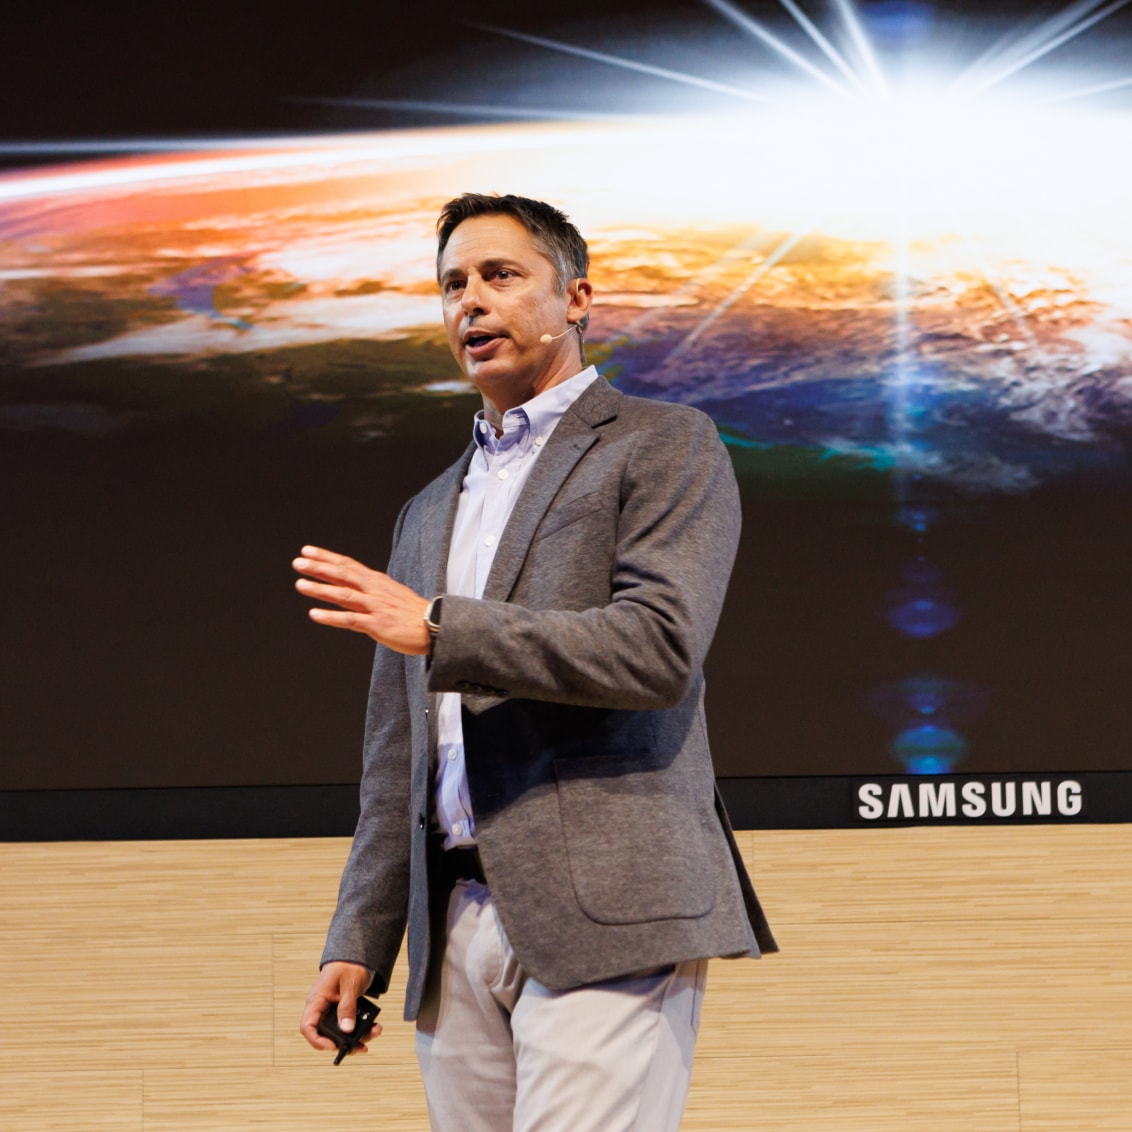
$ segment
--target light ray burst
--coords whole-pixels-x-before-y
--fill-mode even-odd
[[[859,91],[865,91],[865,85],[858,74],[849,64],[844,57],[805,13],[793,0],[779,0],[780,3],[810,37],[815,44]]]
[[[1088,86],[1080,89],[1054,95],[1037,101],[1035,105],[1040,107],[1057,105],[1105,93],[1132,86],[1132,76],[1127,76],[1122,78]]]
[[[705,285],[711,282],[737,261],[749,258],[754,251],[765,242],[765,234],[761,228],[756,227],[741,240],[721,254],[718,258],[672,292],[670,297],[676,303],[702,292]],[[629,339],[638,337],[663,308],[644,309],[624,331]]]
[[[730,21],[736,26],[759,40],[799,68],[839,95],[848,96],[850,92],[819,68],[815,66],[752,18],[737,8],[726,0],[702,0],[705,4]]]
[[[720,320],[727,311],[747,293],[807,236],[817,229],[820,220],[793,233],[773,250],[769,255],[670,351],[657,369],[657,373],[662,373],[692,350],[705,333]]]
[[[1130,0],[1112,0],[1104,7],[1070,25],[1058,34],[1054,35],[981,81],[975,83],[963,92],[970,98],[983,94],[1089,29],[1127,5]],[[1091,2],[1087,7],[1092,8]]]
[[[278,148],[283,145],[318,147],[324,144],[320,139],[304,135],[283,135],[250,138],[245,136],[231,138],[214,136],[188,137],[73,139],[6,142],[0,142],[0,157],[65,157],[79,155],[110,155],[156,153],[180,154],[196,151],[241,151]]]
[[[289,99],[294,102],[352,109],[404,110],[467,117],[492,117],[507,121],[515,119],[577,121],[581,118],[599,120],[626,121],[640,116],[629,114],[614,114],[599,112],[588,112],[581,116],[576,110],[562,109],[425,100],[348,97],[304,97]]]
[[[881,94],[887,93],[887,84],[871,44],[865,32],[857,13],[850,0],[834,0],[837,9],[846,27],[847,32],[863,63],[871,79],[874,89]]]
[[[548,49],[673,82],[769,106],[779,107],[783,104],[778,99],[746,89],[662,67],[542,37],[485,24],[469,21],[468,26],[490,33]]]
[[[991,69],[992,64],[1006,65],[1037,48],[1063,31],[1077,20],[1087,15],[1102,4],[1105,0],[1077,0],[1044,20],[1027,32],[1008,31],[967,66],[957,79],[957,85],[974,80]]]
[[[729,0],[702,0],[703,4],[772,50],[781,60],[823,87],[820,92],[787,97],[780,83],[770,95],[538,36],[475,24],[492,33],[629,70],[770,105],[775,110],[751,113],[752,133],[775,152],[788,152],[770,138],[793,147],[798,156],[828,149],[828,169],[837,169],[839,206],[862,207],[872,198],[875,217],[888,229],[887,244],[892,253],[896,345],[890,387],[893,430],[898,442],[908,430],[907,390],[929,379],[917,371],[913,355],[911,241],[947,222],[939,213],[952,211],[956,189],[960,206],[949,230],[958,235],[986,223],[1014,223],[1017,204],[1006,201],[1010,191],[992,194],[992,211],[984,212],[988,181],[971,171],[982,166],[975,157],[952,177],[942,154],[951,144],[986,146],[1005,173],[1011,165],[1011,146],[1028,161],[1027,115],[1041,106],[1132,86],[1132,76],[1096,83],[1044,99],[1009,99],[990,91],[1123,8],[1131,0],[1077,0],[1029,31],[1003,41],[952,81],[889,79],[853,0],[832,0],[844,37],[837,46],[793,0],[778,1],[838,73],[835,78]],[[720,268],[763,239],[768,228],[793,233],[689,330],[653,372],[672,374],[676,365],[705,344],[712,327],[814,228],[801,213],[817,213],[808,193],[786,224],[756,211],[765,224],[717,261]],[[967,252],[1038,365],[1047,360],[1025,313],[995,278],[973,237],[963,236]],[[1063,178],[1058,167],[1030,171],[1045,198]],[[631,330],[638,334],[658,313],[649,309],[635,318]],[[1017,165],[1002,185],[1021,186]],[[697,288],[686,283],[679,294]],[[884,207],[893,209],[884,224]]]

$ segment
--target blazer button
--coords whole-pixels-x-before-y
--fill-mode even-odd
[[[425,828],[426,820],[424,815],[419,814],[417,820],[417,825],[419,829],[423,830]]]

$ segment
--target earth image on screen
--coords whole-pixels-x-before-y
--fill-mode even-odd
[[[916,150],[878,148],[876,129],[826,120],[821,145],[789,148],[799,124],[758,115],[745,118],[481,126],[298,138],[40,167],[0,175],[0,428],[103,434],[164,416],[224,409],[264,428],[279,422],[370,442],[436,402],[473,394],[446,351],[435,280],[435,219],[441,203],[465,190],[514,192],[550,200],[564,207],[590,240],[596,303],[587,342],[590,359],[625,392],[695,404],[710,413],[733,448],[805,470],[825,462],[933,484],[949,494],[1021,493],[1050,478],[1084,469],[1121,474],[1132,419],[1132,241],[1118,216],[1125,150],[1107,151],[1111,177],[1080,174],[1085,153],[1095,174],[1100,138],[1074,118],[1047,118],[1042,140],[1008,117],[994,122],[993,162],[968,133],[970,161],[955,158],[954,139],[929,130]],[[1065,147],[1051,163],[1051,135]]]

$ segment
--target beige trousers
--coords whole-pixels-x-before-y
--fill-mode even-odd
[[[704,959],[563,992],[552,992],[527,975],[512,952],[487,887],[472,881],[459,881],[450,896],[447,914],[447,940],[441,966],[418,1019],[416,1044],[433,1132],[677,1132],[687,1097],[707,964]]]

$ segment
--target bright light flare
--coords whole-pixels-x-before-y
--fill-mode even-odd
[[[1132,115],[1092,113],[1072,107],[1043,107],[1003,98],[963,99],[944,96],[939,90],[919,88],[853,100],[802,98],[772,114],[730,115],[685,126],[677,120],[669,126],[670,147],[684,159],[669,163],[654,189],[653,208],[667,198],[674,215],[695,212],[697,199],[717,216],[756,218],[765,226],[792,228],[820,213],[826,234],[862,239],[889,239],[897,214],[912,239],[971,231],[1001,239],[1022,238],[1031,250],[1059,234],[1074,237],[1084,229],[1119,234],[1127,223],[1126,189],[1132,169],[1132,149],[1122,142],[1132,131]]]

